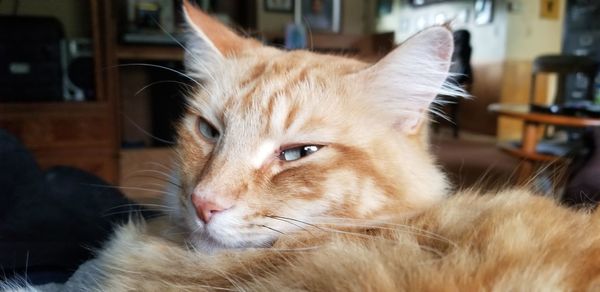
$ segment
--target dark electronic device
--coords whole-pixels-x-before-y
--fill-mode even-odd
[[[63,86],[63,94],[64,100],[71,101],[87,101],[95,99],[94,72],[93,50],[91,40],[87,39],[76,39],[72,40],[65,40],[61,42],[62,48]]]
[[[64,36],[62,25],[56,18],[46,17],[1,16],[0,21],[0,101],[24,102],[31,101],[56,101],[63,100],[63,74],[61,62],[61,40]]]

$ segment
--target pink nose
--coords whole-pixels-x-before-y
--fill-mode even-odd
[[[214,214],[228,209],[232,206],[224,206],[215,202],[211,200],[200,197],[201,196],[192,195],[192,201],[195,207],[197,215],[204,223],[208,223]]]

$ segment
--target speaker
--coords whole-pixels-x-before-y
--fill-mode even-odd
[[[71,40],[65,40],[61,41],[61,48],[62,54],[61,58],[63,75],[62,81],[63,87],[63,96],[66,101],[89,101],[95,99],[93,46],[90,39],[73,39]]]
[[[62,25],[57,19],[48,17],[0,16],[0,101],[18,102],[37,101],[58,101],[63,99],[61,58],[60,41],[64,35]]]

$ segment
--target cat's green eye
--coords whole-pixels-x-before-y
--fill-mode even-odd
[[[219,139],[220,135],[219,131],[213,126],[212,125],[202,118],[198,118],[198,124],[197,126],[200,133],[204,138],[211,142],[214,142]]]
[[[324,146],[314,145],[304,145],[296,147],[290,148],[289,148],[280,152],[279,158],[284,161],[294,161],[314,153],[316,152]]]

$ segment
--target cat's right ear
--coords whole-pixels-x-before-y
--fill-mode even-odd
[[[446,82],[450,65],[453,48],[453,41],[451,32],[446,27],[432,27],[421,32],[412,37],[371,67],[361,73],[361,77],[366,79],[368,94],[373,97],[372,102],[382,113],[387,113],[392,117],[395,128],[409,134],[417,133],[427,118],[427,113],[431,103],[435,100],[437,95],[443,95],[464,96],[464,93]]]
[[[228,27],[199,9],[193,4],[191,0],[183,0],[183,10],[188,25],[192,33],[189,37],[187,46],[194,49],[195,53],[199,53],[204,56],[210,54],[225,58],[236,55],[242,51],[261,46],[259,42],[253,39],[245,38],[238,35]]]

